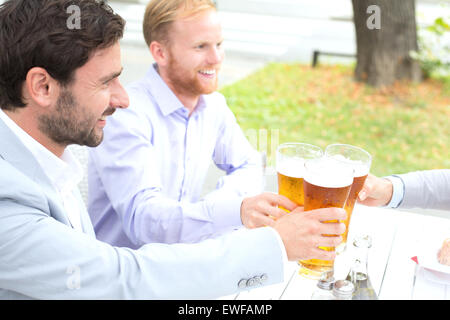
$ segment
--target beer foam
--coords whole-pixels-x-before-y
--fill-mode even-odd
[[[370,166],[361,162],[362,161],[358,161],[358,163],[356,163],[353,165],[354,171],[355,169],[354,176],[356,177],[360,177],[364,176],[368,174],[370,170]]]
[[[279,163],[278,162],[276,167],[278,172],[285,176],[296,178],[303,178],[305,169],[304,164],[305,163],[303,159],[296,158],[293,158],[289,159],[285,159]]]
[[[327,159],[321,159],[320,161],[316,161],[308,163],[305,173],[304,179],[311,184],[322,187],[331,188],[339,188],[346,187],[353,184],[353,169],[349,166],[329,158]]]
[[[354,170],[354,176],[356,177],[360,177],[364,176],[368,174],[370,170],[370,163],[365,162],[360,160],[355,160],[349,159],[340,154],[336,154],[336,155],[329,156],[331,159],[343,162],[350,165]]]

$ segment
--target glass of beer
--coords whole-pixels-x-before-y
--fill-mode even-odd
[[[345,205],[345,209],[347,214],[347,218],[344,222],[346,226],[346,230],[343,235],[343,241],[336,249],[337,253],[345,252],[350,221],[357,197],[362,188],[370,170],[372,159],[371,155],[367,151],[355,146],[344,144],[332,144],[327,146],[325,152],[325,156],[347,164],[354,169],[354,181],[347,201]]]
[[[304,188],[305,200],[304,207],[305,211],[315,210],[316,209],[333,207],[344,208],[352,186],[354,174],[353,168],[339,161],[336,161],[331,158],[323,157],[319,159],[305,162],[304,183]],[[310,279],[319,279],[325,274],[329,274],[333,271],[334,265],[334,261],[314,259],[300,261],[301,268],[298,273]],[[334,247],[319,247],[319,249],[330,251],[336,250]],[[340,221],[324,221],[324,223],[336,223]],[[323,235],[326,236],[338,236],[336,235]]]
[[[284,143],[277,148],[276,159],[276,164],[278,183],[278,193],[285,196],[300,206],[304,205],[303,179],[304,171],[304,164],[307,160],[319,158],[323,156],[323,150],[319,147],[310,144],[302,143]]]

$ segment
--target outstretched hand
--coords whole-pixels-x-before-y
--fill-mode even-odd
[[[369,174],[362,189],[359,193],[358,198],[358,202],[364,205],[371,206],[382,206],[387,205],[390,201],[392,197],[393,189],[392,183],[390,180],[383,178],[379,178],[371,174]]]

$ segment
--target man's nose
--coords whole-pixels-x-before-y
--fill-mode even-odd
[[[224,52],[222,48],[220,47],[214,47],[210,50],[209,57],[209,63],[214,65],[215,64],[220,64],[222,61],[224,56]]]
[[[129,97],[126,91],[118,79],[117,83],[113,90],[112,96],[111,97],[111,101],[110,105],[115,108],[122,108],[120,109],[128,108],[129,104]]]

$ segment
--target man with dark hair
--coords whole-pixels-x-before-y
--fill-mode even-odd
[[[341,241],[340,237],[326,237],[321,234],[342,234],[345,228],[344,224],[320,223],[327,220],[344,219],[345,211],[338,209],[321,210],[306,212],[298,209],[276,221],[273,227],[239,231],[222,237],[190,245],[148,244],[137,250],[115,247],[96,240],[92,225],[76,187],[80,177],[79,164],[66,147],[70,144],[97,146],[102,140],[106,117],[117,109],[128,107],[128,97],[118,79],[122,69],[119,43],[125,22],[102,1],[90,0],[9,0],[0,6],[0,257],[0,299],[100,299],[211,298],[246,289],[246,278],[258,277],[265,285],[282,281],[284,256],[291,260],[315,258],[329,260],[334,258],[334,254],[316,248],[335,246]],[[80,12],[79,29],[67,28],[68,6],[76,5]]]

